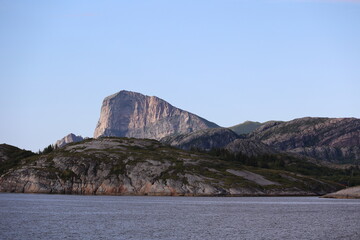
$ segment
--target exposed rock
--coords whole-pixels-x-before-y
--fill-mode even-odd
[[[328,198],[332,198],[349,199],[360,199],[360,186],[354,186],[356,187],[351,187],[332,193],[328,194],[322,197]]]
[[[263,155],[268,154],[275,154],[279,152],[277,151],[265,144],[261,143],[261,142],[248,139],[236,139],[230,143],[225,146],[224,149],[225,149],[232,153],[238,154],[240,153],[249,157],[254,157]]]
[[[293,120],[288,122],[269,122],[263,125],[250,134],[250,139],[260,141],[274,148],[279,151],[293,152],[314,158],[324,160],[343,163],[352,162],[360,162],[360,119],[352,118],[311,118],[307,117]]]
[[[258,174],[253,173],[248,171],[238,171],[230,169],[228,169],[227,172],[234,174],[234,175],[242,177],[246,179],[262,186],[273,185],[280,185],[280,184],[276,182],[270,181],[262,176]]]
[[[95,138],[102,136],[131,137],[140,138],[158,139],[174,134],[188,133],[199,130],[218,127],[217,125],[198,116],[175,107],[160,98],[153,96],[148,96],[133,92],[125,91],[121,91],[104,99],[101,110],[100,118],[94,133]]]
[[[55,146],[60,147],[62,147],[66,145],[67,144],[75,142],[79,142],[84,140],[83,137],[79,136],[74,135],[76,134],[71,133],[69,134],[63,138],[57,141],[56,140]]]
[[[190,133],[173,136],[166,137],[160,140],[162,142],[178,148],[186,150],[195,149],[207,151],[215,148],[216,149],[222,148],[239,137],[236,133],[226,128],[217,128],[213,129],[207,129],[194,132]]]
[[[101,138],[85,140],[79,143],[64,146],[46,155],[41,155],[23,159],[21,163],[8,170],[0,176],[0,192],[49,193],[84,194],[129,195],[179,195],[202,196],[231,195],[235,196],[262,195],[317,195],[335,191],[339,189],[337,185],[283,171],[262,169],[258,171],[254,168],[248,169],[233,162],[224,161],[204,154],[197,154],[166,146],[154,140],[119,138]],[[267,173],[265,177],[260,173]]]

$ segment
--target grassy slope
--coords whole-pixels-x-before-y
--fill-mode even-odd
[[[228,128],[233,131],[239,135],[246,134],[250,133],[263,124],[259,122],[247,121],[245,122]]]

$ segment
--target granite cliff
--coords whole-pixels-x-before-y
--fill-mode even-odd
[[[16,166],[10,167],[0,176],[0,192],[47,193],[88,194],[123,195],[178,195],[201,196],[218,196],[281,195],[320,195],[340,189],[339,185],[332,182],[281,170],[270,170],[247,166],[233,161],[226,161],[206,154],[186,151],[170,147],[155,140],[127,138],[99,138],[85,140],[81,142],[69,144],[48,154],[36,155],[24,158]]]
[[[169,135],[184,133],[188,133],[199,130],[219,127],[217,125],[189,112],[176,108],[167,102],[157,97],[143,95],[139,93],[127,91],[122,91],[105,98],[102,105],[100,117],[94,133],[95,138],[103,136],[130,137],[156,139],[158,140]]]

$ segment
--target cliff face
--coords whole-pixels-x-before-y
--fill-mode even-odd
[[[119,138],[101,138],[92,140],[87,140],[60,148],[47,155],[34,156],[23,159],[21,163],[10,169],[0,176],[0,192],[48,193],[87,194],[126,195],[205,195],[209,196],[218,195],[318,195],[338,190],[337,184],[331,184],[309,177],[284,171],[247,168],[234,162],[224,161],[207,155],[188,152],[166,146],[154,140]]]
[[[260,141],[280,151],[292,152],[319,159],[336,162],[360,162],[360,119],[350,118],[301,118],[286,122],[270,122],[260,127],[250,134],[250,139]]]
[[[139,93],[126,91],[122,91],[104,99],[101,110],[100,118],[94,133],[94,137],[107,136],[128,137],[158,139],[174,134],[183,133],[187,133],[203,129],[219,127],[217,125],[195,115],[172,106],[172,105],[161,99],[153,96],[146,96]]]

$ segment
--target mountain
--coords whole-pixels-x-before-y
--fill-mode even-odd
[[[295,153],[322,160],[329,161],[336,163],[360,163],[360,119],[352,118],[315,118],[305,117],[286,122],[269,122],[259,127],[249,135],[250,139],[261,142],[280,151]]]
[[[245,122],[228,128],[233,131],[239,135],[248,134],[252,132],[263,124],[264,123],[249,121],[245,121]]]
[[[79,142],[84,140],[84,138],[80,136],[76,136],[75,134],[71,133],[69,134],[63,138],[57,141],[56,140],[55,146],[60,147],[62,147],[66,145],[67,144],[75,142]]]
[[[173,136],[166,137],[160,140],[164,143],[178,148],[186,150],[195,149],[206,151],[216,148],[216,149],[225,147],[225,146],[239,137],[236,133],[226,128],[217,128],[213,129],[205,129],[190,133]]]
[[[247,166],[234,161],[226,161],[206,154],[186,151],[170,147],[155,140],[127,138],[100,138],[96,139],[89,139],[59,148],[48,154],[36,155],[24,158],[15,166],[9,168],[0,177],[0,192],[49,193],[84,194],[123,195],[178,195],[201,196],[240,196],[297,195],[320,195],[338,190],[342,187],[332,182],[322,180],[319,176],[315,178],[281,170],[265,169]]]
[[[186,133],[209,128],[215,128],[219,126],[198,116],[175,107],[163,100],[157,97],[143,95],[139,93],[127,91],[121,91],[105,98],[102,105],[100,117],[94,133],[94,138],[105,136],[130,137],[140,138],[159,139],[173,134]]]

